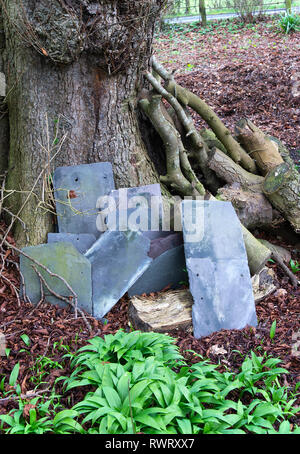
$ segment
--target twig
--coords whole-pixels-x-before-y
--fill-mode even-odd
[[[91,327],[86,318],[83,312],[79,309],[77,304],[78,300],[77,294],[75,292],[65,279],[61,276],[57,274],[52,272],[44,265],[36,260],[20,249],[15,246],[11,245],[7,240],[3,239],[4,244],[18,253],[22,255],[31,261],[37,266],[40,267],[48,273],[51,277],[55,277],[62,281],[72,294],[74,299],[74,303],[70,301],[70,299],[57,294],[51,289],[34,265],[33,266],[37,274],[42,281],[45,286],[48,290],[50,292],[56,297],[71,305],[75,310],[75,316],[77,316],[77,310],[81,314],[85,322],[87,327],[90,332],[92,331]]]
[[[77,310],[81,314],[90,332],[92,331],[91,327],[86,318],[84,314],[77,306],[77,297],[76,295],[75,302],[74,304],[70,299],[70,298],[60,295],[50,288],[50,287],[46,281],[41,274],[33,264],[32,266],[39,278],[42,284],[46,287],[49,292],[57,298],[69,304],[74,308],[75,312],[75,318],[77,318]],[[48,271],[52,277],[61,277],[52,272]],[[66,283],[62,277],[61,279]]]
[[[12,282],[2,274],[1,273],[1,278],[5,280],[8,284],[8,285],[12,287],[16,295],[18,303],[18,307],[22,306],[21,305],[19,294],[19,291],[18,290]]]
[[[278,253],[272,252],[272,256],[273,258],[278,264],[281,268],[287,275],[290,279],[292,283],[294,288],[297,288],[299,283],[296,277],[289,269],[284,263],[280,256],[277,254]]]
[[[35,392],[28,391],[26,394],[15,395],[6,397],[7,398],[2,398],[1,397],[0,402],[3,402],[11,400],[27,399],[31,399],[47,392],[50,392],[50,388],[47,388],[47,389]]]

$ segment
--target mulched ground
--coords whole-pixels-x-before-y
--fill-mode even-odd
[[[192,91],[202,98],[213,108],[229,129],[233,132],[235,123],[246,116],[265,132],[281,139],[290,150],[295,161],[300,161],[300,32],[285,36],[279,31],[275,21],[267,21],[241,28],[233,21],[226,29],[220,24],[215,24],[210,32],[203,34],[201,28],[184,28],[179,32],[161,32],[155,44],[155,52],[158,59],[169,70],[176,70],[175,78],[178,83]],[[200,128],[207,127],[198,115],[194,114],[195,123]]]
[[[177,80],[204,98],[216,111],[228,126],[232,127],[239,118],[246,115],[265,131],[283,140],[294,152],[300,148],[299,137],[299,99],[291,96],[291,77],[300,59],[299,51],[300,39],[299,34],[289,37],[276,34],[272,28],[266,28],[264,24],[259,24],[252,30],[245,29],[241,32],[234,34],[223,31],[209,36],[201,35],[194,31],[172,43],[161,41],[156,45],[160,60],[170,69],[192,65],[193,71],[187,71],[177,76]],[[34,389],[36,376],[34,366],[40,357],[48,357],[60,364],[66,351],[60,346],[67,345],[73,351],[86,344],[89,338],[115,332],[119,329],[129,330],[128,311],[128,300],[126,296],[106,315],[108,322],[105,326],[93,317],[87,316],[92,328],[90,333],[82,317],[75,318],[71,310],[44,303],[34,307],[17,299],[14,288],[5,280],[0,278],[0,329],[5,335],[10,356],[0,356],[0,382],[2,374],[8,376],[16,363],[20,363],[19,381],[23,394]],[[276,273],[278,291],[256,305],[259,327],[240,330],[224,330],[198,340],[185,331],[171,332],[188,362],[196,362],[199,358],[186,350],[192,350],[219,365],[237,371],[244,357],[252,350],[261,355],[265,352],[269,355],[282,358],[282,365],[290,372],[282,377],[282,383],[292,388],[300,379],[300,356],[294,355],[292,351],[296,333],[300,333],[300,289],[294,290],[278,265],[269,263]],[[299,260],[299,242],[287,234],[288,228],[269,235],[260,231],[259,236],[289,248],[294,260]],[[56,368],[42,376],[49,388],[59,375],[66,375],[69,370]],[[3,275],[19,288],[19,275],[13,264],[4,270]],[[8,412],[14,403],[2,400],[0,391],[0,414]],[[84,396],[77,390],[70,393],[69,407]],[[273,320],[277,321],[275,337],[271,341],[269,333]],[[27,334],[30,339],[29,348],[21,338],[21,334]],[[216,354],[216,346],[223,349],[222,354]],[[180,54],[173,52],[180,49]],[[12,252],[7,252],[14,259]],[[294,153],[295,161],[298,154]]]
[[[128,315],[128,296],[123,297],[113,309],[106,316],[109,323],[105,324],[87,315],[88,320],[92,328],[90,333],[82,317],[75,318],[71,310],[46,303],[42,303],[35,307],[22,301],[18,302],[13,288],[2,280],[0,291],[0,330],[5,334],[7,346],[10,350],[9,356],[0,356],[0,381],[2,373],[8,377],[16,362],[20,363],[19,383],[23,394],[29,391],[33,391],[38,379],[34,366],[43,357],[50,358],[58,364],[63,364],[62,356],[67,352],[62,346],[69,346],[72,352],[87,343],[88,338],[114,333],[119,329],[130,330]],[[256,307],[259,323],[257,328],[247,327],[241,330],[224,330],[200,339],[195,339],[191,333],[180,330],[167,333],[175,338],[178,346],[189,363],[197,362],[199,358],[188,350],[192,350],[224,368],[228,367],[233,371],[238,371],[243,359],[252,350],[259,356],[265,354],[282,359],[282,365],[290,372],[282,376],[282,384],[293,388],[300,379],[300,356],[294,355],[291,348],[296,341],[295,333],[300,333],[300,288],[293,289],[288,279],[277,265],[269,263],[276,273],[278,291],[261,302]],[[67,365],[64,369],[45,369],[45,375],[41,378],[45,383],[44,387],[50,389],[58,376],[66,375],[70,372]],[[295,261],[298,257],[295,243],[288,244],[281,238],[273,238],[261,232],[260,236],[282,245],[289,249]],[[77,389],[69,393],[63,401],[68,407],[85,397],[82,390]],[[18,288],[20,276],[12,264],[3,274]],[[0,414],[7,413],[15,403],[7,400],[2,401],[0,391]],[[277,323],[275,336],[272,341],[269,336],[271,324],[275,319]],[[26,333],[30,340],[29,348],[20,337]],[[221,353],[216,353],[216,347],[220,349]],[[300,273],[296,276],[300,278]]]

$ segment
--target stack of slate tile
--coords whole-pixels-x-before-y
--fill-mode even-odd
[[[167,287],[177,289],[188,278],[194,303],[192,309],[194,336],[198,338],[222,329],[240,329],[247,325],[256,325],[255,307],[250,275],[240,223],[230,202],[187,200],[182,201],[182,220],[183,234],[162,230],[162,199],[159,184],[131,188],[115,189],[111,163],[99,163],[57,168],[53,177],[57,216],[58,232],[48,234],[48,244],[24,248],[20,261],[20,267],[23,278],[22,291],[34,305],[39,302],[43,293],[46,300],[54,304],[66,305],[57,295],[67,298],[72,297],[66,281],[77,296],[77,306],[101,320],[126,292],[132,297],[161,291]],[[98,200],[109,195],[113,207],[106,211]],[[33,267],[39,270],[45,285]],[[105,227],[104,231],[99,231],[99,226]],[[36,262],[47,268],[37,267]]]
[[[177,289],[180,281],[187,277],[184,274],[185,264],[182,235],[162,231],[162,198],[159,184],[115,190],[111,163],[99,163],[57,168],[53,176],[54,192],[56,203],[58,233],[48,233],[48,244],[23,248],[26,255],[35,259],[53,273],[59,275],[67,282],[77,295],[77,306],[100,319],[112,308],[128,290],[129,295],[161,290],[168,285]],[[29,258],[21,256],[21,271],[24,277],[25,292],[33,304],[37,304],[41,297],[41,282]],[[66,304],[50,292],[49,288],[62,297],[70,297],[70,291],[61,280],[51,278],[45,270],[39,269],[48,285],[43,291],[47,301],[56,304]],[[99,197],[111,196],[115,203],[115,208],[104,216],[99,210]],[[135,220],[137,215],[141,217],[141,224],[146,217],[146,225],[142,225],[140,230],[130,228],[130,215]],[[107,229],[103,232],[99,231],[99,224]]]

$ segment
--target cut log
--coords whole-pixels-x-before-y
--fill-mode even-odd
[[[244,189],[257,192],[262,192],[262,186],[264,179],[263,177],[258,175],[254,175],[246,170],[236,163],[228,156],[219,149],[215,148],[209,152],[209,166],[217,175],[220,178],[229,184],[235,183],[239,183]]]
[[[135,329],[147,332],[152,331],[166,333],[176,330],[184,329],[187,332],[193,332],[192,313],[193,299],[189,289],[181,289],[177,290],[172,290],[151,295],[135,296],[130,299],[128,311],[129,319]],[[275,282],[275,274],[273,270],[264,266],[251,280],[255,303],[259,302],[276,290]]]
[[[243,235],[246,249],[247,253],[248,263],[251,274],[252,275],[257,273],[263,268],[266,263],[271,257],[272,253],[266,246],[261,243],[242,225]]]
[[[252,192],[244,190],[239,183],[234,183],[231,185],[227,185],[219,189],[217,195],[217,199],[231,202],[241,222],[246,228],[251,229],[259,227],[269,227],[272,225],[273,217],[273,210],[271,205],[263,194],[259,192]]]
[[[188,289],[176,290],[160,293],[154,296],[136,296],[130,299],[128,312],[130,320],[134,328],[143,331],[170,332],[168,331],[179,329],[192,329],[192,311],[193,299]]]
[[[270,170],[283,162],[283,160],[278,150],[278,146],[275,142],[268,139],[267,136],[248,119],[241,119],[236,125],[235,130],[237,138],[243,147],[255,161],[257,166],[263,175],[266,175]]]
[[[295,166],[291,166],[285,162],[269,171],[265,178],[263,185],[263,191],[268,199],[275,208],[282,213],[285,218],[289,221],[296,233],[300,233],[300,175]]]
[[[166,84],[165,88],[177,98],[181,104],[191,107],[196,112],[203,118],[213,131],[217,137],[225,147],[231,157],[236,163],[240,163],[244,168],[253,173],[256,173],[256,166],[254,161],[233,137],[228,129],[211,108],[203,100],[193,93],[177,84],[172,80],[168,80]]]

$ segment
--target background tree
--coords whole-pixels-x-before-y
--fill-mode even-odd
[[[292,0],[285,0],[286,7],[286,11],[289,13],[291,13],[292,9]]]
[[[205,28],[207,24],[207,20],[206,9],[205,0],[199,0],[199,11],[201,16],[202,24]]]

